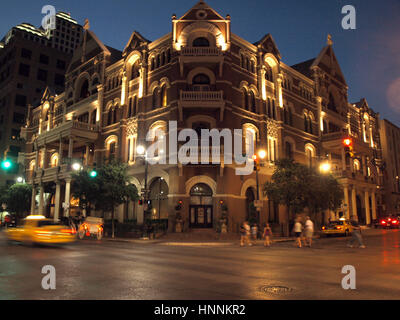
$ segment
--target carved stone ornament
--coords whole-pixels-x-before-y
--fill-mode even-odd
[[[131,118],[127,120],[127,136],[133,136],[137,135],[138,127],[137,118]]]
[[[279,129],[277,124],[273,121],[269,119],[267,121],[267,126],[268,136],[272,137],[273,138],[278,138],[278,133]]]

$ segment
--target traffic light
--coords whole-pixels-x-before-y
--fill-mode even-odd
[[[9,170],[11,169],[13,165],[11,161],[6,159],[7,160],[2,161],[1,166],[3,170]]]
[[[354,158],[353,147],[353,143],[352,139],[348,138],[345,138],[343,141],[344,148],[346,157]]]
[[[97,177],[97,171],[96,170],[92,170],[92,172],[91,170],[89,174],[91,178],[93,178]]]
[[[254,167],[254,171],[260,171],[260,163],[259,159],[257,155],[253,155]]]
[[[138,203],[141,207],[143,204],[143,200],[141,199],[140,200],[139,198]]]

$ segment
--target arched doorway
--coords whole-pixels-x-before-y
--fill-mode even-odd
[[[259,223],[259,220],[258,213],[255,207],[254,206],[254,201],[256,200],[255,195],[255,193],[252,187],[249,187],[246,191],[245,195],[246,197],[246,220],[250,222],[251,223]]]
[[[193,186],[190,191],[189,223],[191,228],[213,228],[213,194],[212,190],[208,185],[203,183],[200,183]]]
[[[168,219],[168,195],[169,189],[167,184],[165,180],[161,177],[156,177],[150,185],[149,200],[151,200],[151,204],[152,210],[151,208],[152,219]]]

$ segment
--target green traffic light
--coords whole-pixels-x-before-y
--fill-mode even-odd
[[[4,170],[7,170],[11,168],[12,166],[12,165],[11,161],[8,160],[4,160],[1,165]]]
[[[90,176],[93,178],[97,176],[97,172],[94,170],[90,172]]]

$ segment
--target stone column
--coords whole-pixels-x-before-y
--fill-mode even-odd
[[[373,220],[377,219],[376,206],[376,193],[374,192],[373,191],[371,195],[372,209],[372,218]]]
[[[96,121],[97,125],[101,126],[102,122],[102,115],[104,96],[104,90],[103,85],[99,85],[97,86],[98,92],[98,102],[97,113],[96,118],[97,116],[98,121]]]
[[[357,216],[357,206],[356,195],[356,191],[355,186],[353,186],[352,191],[352,215],[354,220]]]
[[[344,186],[344,212],[346,219],[350,219],[350,214],[349,199],[348,186]]]
[[[88,144],[86,144],[85,157],[85,166],[88,166],[89,162],[89,155],[90,149]]]
[[[32,186],[32,190],[31,207],[31,213],[29,214],[33,215],[35,214],[36,206],[36,196],[37,190],[35,185]]]
[[[71,159],[73,155],[73,147],[74,141],[72,137],[70,138],[69,139],[69,143],[68,154],[68,158]]]
[[[67,208],[64,209],[64,217],[69,217],[69,211],[70,199],[70,195],[71,179],[66,179],[65,194],[65,203],[68,205]]]
[[[44,186],[41,184],[39,188],[39,207],[38,211],[39,215],[43,215],[44,213]]]
[[[63,141],[61,137],[60,136],[59,145],[59,166],[61,166],[63,162]]]
[[[47,146],[45,145],[43,149],[43,169],[47,169],[49,166],[48,156],[47,153],[48,153],[47,150]]]
[[[56,184],[55,202],[54,220],[55,221],[57,221],[59,219],[60,207],[60,194],[61,188],[60,181],[57,181]]]
[[[371,224],[370,207],[369,200],[369,192],[367,189],[365,192],[365,203],[366,219],[366,224],[369,225]]]

